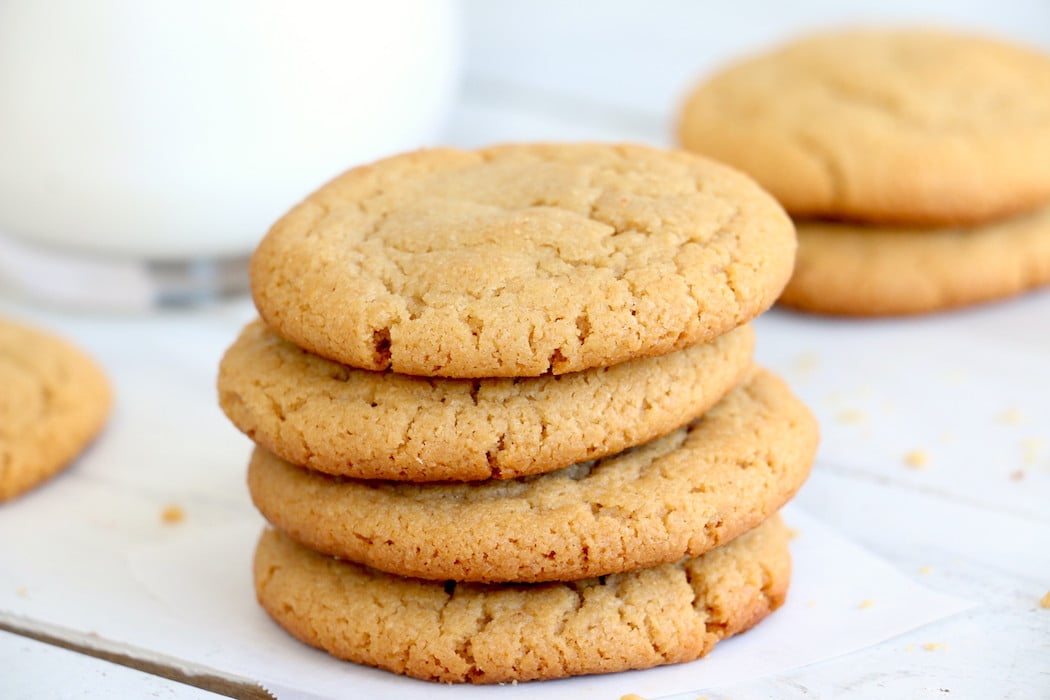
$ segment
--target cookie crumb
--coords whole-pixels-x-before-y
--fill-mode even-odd
[[[633,693],[628,693],[628,694],[621,696],[620,700],[646,700],[646,698]]]
[[[1013,481],[1020,481],[1024,479],[1026,475],[1024,469],[1018,469],[1013,471],[1009,474],[1009,478]]]
[[[910,451],[904,455],[904,461],[906,465],[912,468],[917,469],[925,468],[929,462],[929,455],[924,449],[916,449],[911,451]]]
[[[947,644],[943,643],[928,642],[922,645],[923,649],[927,651],[935,651],[945,649],[947,648]]]
[[[812,352],[804,352],[797,355],[794,360],[792,369],[797,373],[803,375],[807,375],[813,372],[820,364],[820,358],[819,354]]]
[[[789,540],[793,540],[798,538],[801,534],[799,530],[790,527],[786,527],[787,535]]]
[[[1030,437],[1021,441],[1021,446],[1023,453],[1023,460],[1026,465],[1032,465],[1037,461],[1038,455],[1044,445],[1043,440],[1037,437]]]
[[[927,575],[933,572],[933,568],[930,566],[923,566],[918,568],[918,572],[923,575]]]
[[[905,650],[907,652],[912,652],[916,649],[914,644],[910,644],[906,645]]]
[[[1015,425],[1021,423],[1024,417],[1021,411],[1016,408],[1009,408],[996,416],[996,421],[1001,424]]]
[[[180,523],[185,520],[186,515],[184,510],[180,506],[172,504],[165,507],[161,512],[161,521],[165,524],[175,524]]]
[[[16,595],[21,598],[27,598],[29,593],[27,587],[21,586],[16,589]],[[1047,605],[1043,607],[1048,607]],[[1050,594],[1047,595],[1050,597]]]
[[[1040,607],[1046,609],[1050,609],[1050,590],[1040,599]]]
[[[875,601],[871,599],[866,599],[859,602],[858,608],[864,609],[872,607],[875,605]]]
[[[851,409],[839,412],[837,418],[840,423],[849,424],[859,424],[867,421],[867,415],[864,411]]]

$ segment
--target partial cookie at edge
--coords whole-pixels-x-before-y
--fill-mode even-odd
[[[109,383],[100,367],[82,351],[62,339],[47,332],[0,318],[0,416],[0,502],[16,497],[45,481],[69,465],[101,429],[108,415],[112,398]]]
[[[266,611],[293,636],[340,658],[431,681],[486,683],[522,681],[628,670],[689,661],[705,656],[718,641],[751,628],[784,602],[791,572],[786,529],[775,515],[754,530],[701,557],[639,571],[577,582],[534,585],[502,585],[452,584],[400,578],[310,552],[277,531],[264,531],[255,553],[254,572],[257,597]]]
[[[424,481],[508,478],[550,471],[584,460],[603,457],[670,432],[707,410],[743,379],[750,367],[755,334],[747,325],[707,343],[665,355],[570,374],[521,379],[475,379],[426,378],[356,369],[315,356],[276,336],[259,321],[247,326],[221,361],[218,384],[221,406],[231,421],[257,443],[290,462],[324,472],[358,478]]]

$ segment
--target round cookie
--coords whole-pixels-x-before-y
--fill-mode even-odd
[[[81,351],[51,334],[0,318],[0,461],[0,502],[14,498],[54,475],[68,465],[100,431],[109,412],[111,397],[108,381],[96,363]]]
[[[838,218],[901,224],[940,225],[986,221],[1050,203],[1050,56],[990,38],[933,30],[911,29],[859,29],[818,34],[730,66],[697,86],[685,102],[678,126],[682,145],[743,169],[776,197],[792,215],[801,218]]]
[[[571,372],[668,352],[710,340],[746,322],[771,305],[791,274],[795,243],[792,224],[777,203],[748,178],[724,166],[692,154],[634,145],[506,145],[477,151],[438,149],[410,153],[351,170],[329,183],[277,222],[251,258],[251,292],[262,317],[278,334],[313,353],[360,368],[426,376],[473,377],[520,377]]]
[[[784,504],[806,479],[815,453],[818,431],[812,415],[779,379],[760,370],[690,426],[618,455],[536,476],[504,481],[422,484],[349,480],[296,467],[259,448],[252,457],[247,478],[254,503],[270,522],[307,547],[398,575],[429,579],[484,582],[572,580],[653,566],[700,554],[756,526]]]
[[[220,404],[231,421],[256,442],[289,462],[325,472],[358,478],[418,481],[503,479],[550,471],[584,460],[607,456],[677,429],[708,409],[743,379],[750,366],[755,334],[745,325],[713,341],[668,354],[570,374],[521,379],[500,378],[476,379],[426,378],[356,369],[313,355],[280,338],[259,321],[249,325],[223,357],[218,378]]]
[[[401,578],[314,553],[272,529],[263,533],[255,553],[254,574],[258,600],[272,618],[299,640],[344,659],[427,680],[444,682],[499,683],[621,671],[691,661],[707,654],[717,642],[751,628],[784,602],[791,572],[786,529],[776,515],[752,531],[700,557],[638,571],[575,582],[534,585],[494,584],[457,584]]]
[[[795,274],[780,299],[781,304],[813,312],[850,315],[895,315],[930,312],[1009,297],[1038,286],[1050,284],[1050,205],[1035,212],[977,227],[932,230],[858,226],[820,222],[798,222],[799,249]]]

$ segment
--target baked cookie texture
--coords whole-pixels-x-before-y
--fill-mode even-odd
[[[101,430],[108,415],[112,399],[110,385],[102,370],[87,354],[55,335],[11,320],[0,319],[0,462],[0,502],[19,496],[67,467]]]
[[[794,260],[795,237],[792,224],[779,205],[748,178],[727,167],[692,154],[628,145],[505,145],[476,151],[438,149],[409,153],[351,170],[329,183],[276,223],[251,259],[252,294],[262,318],[278,334],[310,352],[359,368],[426,376],[473,377],[521,377],[567,373],[666,353],[710,340],[746,322],[772,304],[788,280]]]
[[[815,312],[848,315],[896,315],[924,313],[1009,297],[1050,282],[1050,205],[1036,211],[986,224],[963,228],[923,229],[869,226],[824,222],[798,222],[799,248],[795,273],[779,300],[784,305]]]
[[[707,410],[744,379],[750,369],[755,333],[745,325],[707,343],[660,356],[568,374],[519,379],[495,378],[473,380],[419,377],[357,369],[313,355],[274,334],[260,321],[248,325],[221,361],[218,383],[220,404],[231,421],[258,444],[290,462],[323,472],[360,478],[423,481],[503,479],[555,470],[584,460],[601,458],[673,431]]]
[[[479,585],[400,578],[312,552],[272,529],[263,533],[255,553],[254,574],[257,596],[262,606],[280,625],[300,640],[344,659],[431,681],[489,683],[557,678],[570,675],[604,673],[693,660],[705,655],[720,640],[747,630],[783,603],[791,571],[786,529],[775,516],[751,532],[702,556],[635,572],[568,583]]]
[[[219,364],[218,399],[228,418],[257,444],[247,472],[252,501],[271,524],[255,551],[255,579],[258,602],[291,635],[344,659],[427,680],[482,683],[511,682],[642,668],[697,659],[724,637],[749,629],[783,602],[791,572],[785,532],[776,514],[810,473],[818,437],[814,418],[779,379],[751,363],[755,338],[748,322],[775,302],[790,277],[796,246],[793,224],[779,204],[745,175],[701,156],[640,146],[546,144],[418,151],[350,170],[308,198],[273,226],[251,258],[252,294],[261,319],[245,327]]]
[[[996,39],[945,31],[918,29],[859,29],[814,35],[732,65],[697,86],[685,101],[677,133],[683,146],[736,166],[751,175],[796,217],[848,219],[900,225],[940,225],[976,223],[1009,216],[1050,203],[1050,56]]]
[[[344,479],[298,468],[257,447],[250,464],[248,480],[253,502],[271,523],[309,548],[395,574],[428,579],[484,582],[573,580],[659,565],[698,555],[754,528],[787,502],[807,477],[816,451],[818,432],[813,416],[779,379],[761,369],[690,426],[618,455],[537,476],[504,481],[416,484]]]

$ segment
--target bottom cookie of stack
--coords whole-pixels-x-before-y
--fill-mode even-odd
[[[310,551],[274,529],[264,531],[255,553],[254,572],[257,600],[274,620],[294,636],[337,657],[426,680],[449,682],[493,683],[545,679],[637,669],[694,660],[707,654],[718,641],[751,628],[784,602],[791,570],[787,531],[776,514],[755,529],[698,557],[630,572],[564,583],[518,584],[469,584],[404,578]]]

